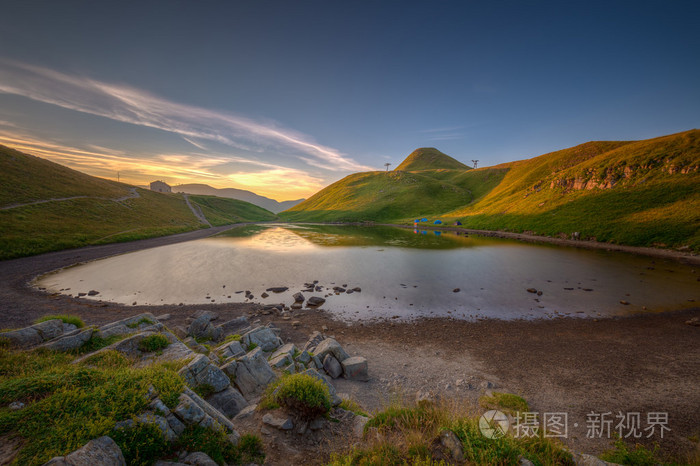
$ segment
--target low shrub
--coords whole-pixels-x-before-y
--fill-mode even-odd
[[[110,436],[120,448],[128,465],[151,465],[168,451],[169,447],[169,443],[165,438],[163,433],[157,425],[153,423],[144,423],[138,422],[131,428],[117,429],[111,432]]]
[[[642,466],[653,466],[661,463],[656,457],[657,449],[649,450],[642,445],[638,444],[631,449],[621,438],[617,438],[614,442],[614,448],[601,454],[600,458],[608,462],[619,464],[628,464]]]
[[[142,324],[146,324],[151,325],[155,323],[153,321],[149,319],[144,317],[139,320],[139,321],[128,324],[127,327],[133,329],[137,328]]]
[[[242,337],[241,335],[237,334],[233,334],[226,337],[221,344],[224,344],[229,343],[233,341],[240,341]]]
[[[143,352],[152,352],[160,350],[166,348],[169,344],[169,340],[164,335],[160,334],[155,334],[143,338],[139,344],[139,349]]]
[[[84,365],[93,366],[99,368],[110,369],[114,369],[128,367],[132,362],[123,354],[114,350],[106,350],[93,355],[87,358],[83,362]]]
[[[34,323],[36,324],[50,320],[59,319],[63,321],[63,323],[75,325],[78,328],[83,328],[85,325],[83,321],[80,317],[72,315],[45,315],[35,320]]]
[[[174,451],[183,450],[192,452],[199,451],[206,453],[213,460],[219,464],[234,464],[263,463],[265,456],[262,442],[259,437],[248,434],[242,436],[237,446],[231,443],[223,432],[210,429],[197,425],[192,425],[187,427],[174,445]]]
[[[283,376],[272,390],[266,393],[265,400],[267,406],[276,404],[288,410],[303,419],[312,419],[318,416],[328,413],[331,407],[331,401],[329,389],[322,381],[307,374],[295,374]]]
[[[215,393],[215,389],[212,385],[208,384],[202,384],[195,386],[193,390],[196,393],[201,397],[205,399],[209,397],[211,395]]]
[[[94,333],[90,340],[89,340],[84,344],[80,347],[71,352],[78,355],[90,353],[99,350],[125,338],[127,335],[113,335],[109,337],[105,338],[96,335]]]
[[[364,410],[361,405],[355,401],[351,399],[343,399],[340,404],[339,407],[348,411],[352,412],[357,415],[368,417],[368,414]]]
[[[519,412],[524,413],[529,411],[528,403],[520,396],[512,394],[499,392],[492,392],[494,393],[490,396],[483,395],[479,400],[479,404],[486,409],[498,409],[508,414],[514,415]]]

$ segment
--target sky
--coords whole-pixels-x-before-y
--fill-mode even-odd
[[[140,185],[159,179],[171,184],[204,183],[217,188],[236,187],[280,200],[306,197],[353,172],[396,167],[416,147],[435,147],[470,166],[475,159],[480,167],[528,158],[593,140],[639,140],[700,127],[700,3],[696,1],[510,1],[246,1],[23,1],[2,1],[3,20],[0,24],[0,143],[94,175]]]

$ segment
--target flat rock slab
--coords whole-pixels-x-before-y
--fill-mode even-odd
[[[79,449],[63,457],[56,457],[47,462],[46,465],[57,466],[62,466],[66,465],[75,466],[95,465],[110,466],[125,466],[126,462],[120,449],[114,441],[109,436],[105,436],[92,440]]]
[[[366,358],[358,356],[351,357],[341,362],[343,372],[346,378],[350,380],[354,380],[365,381],[369,380],[368,371],[368,366]]]
[[[281,430],[290,430],[294,428],[294,424],[291,418],[287,417],[282,418],[274,416],[270,413],[266,413],[262,419],[263,423],[271,426]]]

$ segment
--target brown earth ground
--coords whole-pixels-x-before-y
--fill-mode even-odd
[[[77,263],[146,248],[204,237],[227,228],[221,227],[162,238],[92,247],[0,262],[0,328],[24,327],[41,315],[63,313],[79,315],[88,324],[102,324],[142,312],[169,313],[168,326],[182,325],[197,308],[218,312],[221,322],[244,314],[282,327],[284,339],[302,345],[312,331],[328,327],[324,333],[335,336],[351,355],[362,355],[368,359],[371,380],[367,382],[335,381],[338,391],[349,395],[370,412],[380,408],[399,396],[412,401],[417,390],[429,390],[444,399],[462,401],[465,411],[481,412],[474,404],[489,382],[496,390],[519,394],[529,402],[532,412],[568,412],[569,435],[565,442],[573,450],[597,454],[609,448],[611,441],[607,438],[587,438],[587,413],[616,413],[642,412],[642,427],[646,427],[646,412],[667,412],[669,432],[639,441],[651,447],[657,442],[662,456],[682,462],[692,454],[697,461],[700,426],[700,327],[685,324],[689,319],[700,316],[700,308],[683,311],[620,318],[596,319],[557,318],[552,320],[524,321],[483,320],[472,322],[444,319],[427,319],[414,322],[381,322],[351,325],[334,320],[328,313],[316,310],[295,311],[292,320],[301,323],[296,327],[277,314],[263,314],[261,306],[251,303],[180,306],[125,306],[46,294],[33,289],[27,284],[37,275]],[[284,435],[264,436],[270,464],[315,463],[325,460],[318,449],[293,440],[287,442]]]

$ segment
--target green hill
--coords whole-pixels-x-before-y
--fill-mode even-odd
[[[370,172],[351,175],[322,190],[306,201],[282,213],[282,217],[291,221],[365,221],[409,223],[416,217],[440,218],[446,223],[459,220],[468,228],[530,232],[541,235],[569,237],[575,231],[583,238],[640,246],[686,247],[700,251],[700,130],[691,131],[640,141],[590,142],[530,159],[477,169],[445,169],[446,159],[437,151],[421,149],[413,153],[393,172]],[[429,169],[428,159],[436,162],[436,169]]]
[[[243,222],[268,221],[274,220],[278,217],[273,213],[263,208],[247,202],[235,199],[203,195],[189,195],[190,200],[198,205],[207,219],[212,225],[217,226]]]
[[[434,148],[419,148],[412,152],[395,170],[398,171],[411,171],[426,170],[449,169],[465,170],[471,168],[464,164]]]
[[[87,175],[52,162],[5,147],[0,145],[0,260],[81,246],[133,240],[189,231],[205,227],[188,208],[181,194],[163,194]],[[210,222],[214,225],[251,221],[273,220],[276,216],[270,212],[246,202],[209,196],[191,196],[191,201],[197,204]]]

